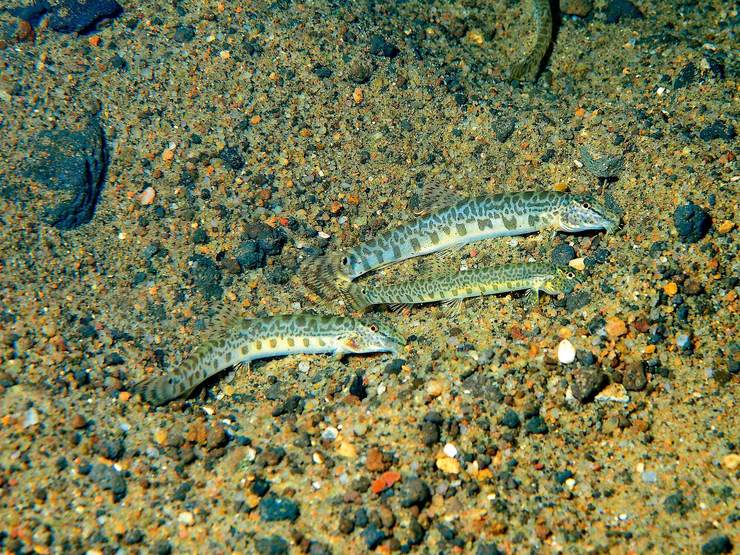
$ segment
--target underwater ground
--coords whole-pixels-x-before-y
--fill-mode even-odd
[[[738,9],[722,1],[561,0],[555,41],[537,82],[509,83],[506,71],[535,41],[529,5],[509,0],[358,2],[120,1],[22,2],[4,2],[0,23],[0,550],[9,553],[478,553],[731,553],[740,543],[740,445],[738,308]],[[548,259],[577,269],[583,282],[568,296],[543,297],[534,309],[517,293],[466,302],[458,315],[431,304],[384,315],[409,341],[402,353],[336,359],[320,355],[272,359],[211,380],[190,398],[154,409],[132,394],[136,381],[172,369],[208,337],[213,317],[233,307],[251,316],[311,310],[342,312],[341,304],[321,302],[300,280],[305,258],[354,244],[420,213],[424,185],[443,183],[466,195],[537,189],[592,193],[623,209],[621,229],[611,234],[543,234],[485,241],[448,255],[453,267]],[[387,281],[425,271],[417,260],[367,277]],[[614,175],[601,178],[588,157],[617,159]],[[556,349],[565,338],[577,349],[574,363],[559,363]]]

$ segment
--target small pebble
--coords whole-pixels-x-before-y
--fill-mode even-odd
[[[449,443],[448,443],[444,446],[443,451],[446,456],[451,457],[453,458],[457,456],[458,452],[457,448],[453,445]]]
[[[145,189],[139,196],[139,200],[140,204],[145,206],[150,205],[154,202],[155,196],[156,196],[154,188],[150,186]]]
[[[575,359],[576,355],[576,351],[574,347],[570,341],[564,338],[559,344],[557,354],[559,362],[563,364],[571,364]]]
[[[625,388],[622,384],[612,383],[602,390],[594,399],[596,402],[610,402],[627,403],[630,399]]]

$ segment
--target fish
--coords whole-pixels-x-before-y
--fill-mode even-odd
[[[349,249],[310,259],[303,266],[304,283],[320,296],[330,295],[337,291],[338,281],[350,282],[371,271],[411,258],[442,251],[456,249],[477,241],[498,237],[521,235],[544,230],[562,231],[570,233],[603,229],[609,234],[619,227],[620,213],[600,203],[591,195],[549,191],[530,191],[481,196],[465,199],[456,198],[441,206],[437,205],[425,215],[385,231]]]
[[[535,262],[506,264],[461,271],[439,272],[422,279],[415,279],[390,284],[374,285],[363,283],[348,283],[341,290],[346,302],[358,311],[362,311],[373,305],[390,305],[395,308],[409,305],[442,302],[459,307],[456,303],[462,299],[522,290],[527,290],[527,298],[533,304],[538,303],[540,291],[552,295],[571,292],[578,281],[574,272],[548,263]]]
[[[258,359],[295,354],[333,354],[338,358],[351,354],[386,352],[396,353],[405,342],[404,338],[385,322],[338,316],[328,316],[310,313],[297,313],[258,318],[230,318],[220,323],[218,333],[198,347],[181,365],[168,374],[151,376],[136,384],[133,389],[140,394],[143,400],[154,406],[163,405],[174,399],[187,396],[199,385],[212,376],[229,367],[241,368]]]
[[[553,20],[551,11],[550,0],[530,0],[529,3],[535,27],[535,38],[534,43],[531,49],[523,58],[512,64],[508,74],[511,80],[522,80],[535,81],[552,39],[553,29]]]

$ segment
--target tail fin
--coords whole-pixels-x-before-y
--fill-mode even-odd
[[[137,383],[133,387],[133,391],[141,395],[142,399],[153,406],[158,406],[163,405],[176,398],[181,396],[186,392],[183,392],[181,387],[178,387],[179,383],[174,377],[165,375],[153,375]]]
[[[334,299],[339,292],[339,280],[346,281],[340,270],[340,266],[341,254],[332,253],[327,255],[315,257],[307,260],[303,265],[301,270],[303,283],[309,289],[323,298],[328,299]]]

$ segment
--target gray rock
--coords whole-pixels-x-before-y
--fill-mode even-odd
[[[266,522],[279,521],[295,521],[299,515],[299,508],[297,503],[289,499],[270,495],[271,496],[263,498],[259,506],[259,510],[261,519]]]
[[[605,375],[599,369],[593,368],[584,368],[575,371],[571,383],[571,390],[575,398],[580,402],[586,402],[590,400],[599,392],[605,381]]]
[[[93,118],[81,131],[61,130],[43,131],[36,136],[30,148],[30,155],[23,171],[24,175],[40,183],[54,194],[54,202],[44,207],[42,218],[45,222],[60,229],[69,230],[89,222],[93,217],[97,201],[103,186],[108,159],[104,135],[97,118]]]

